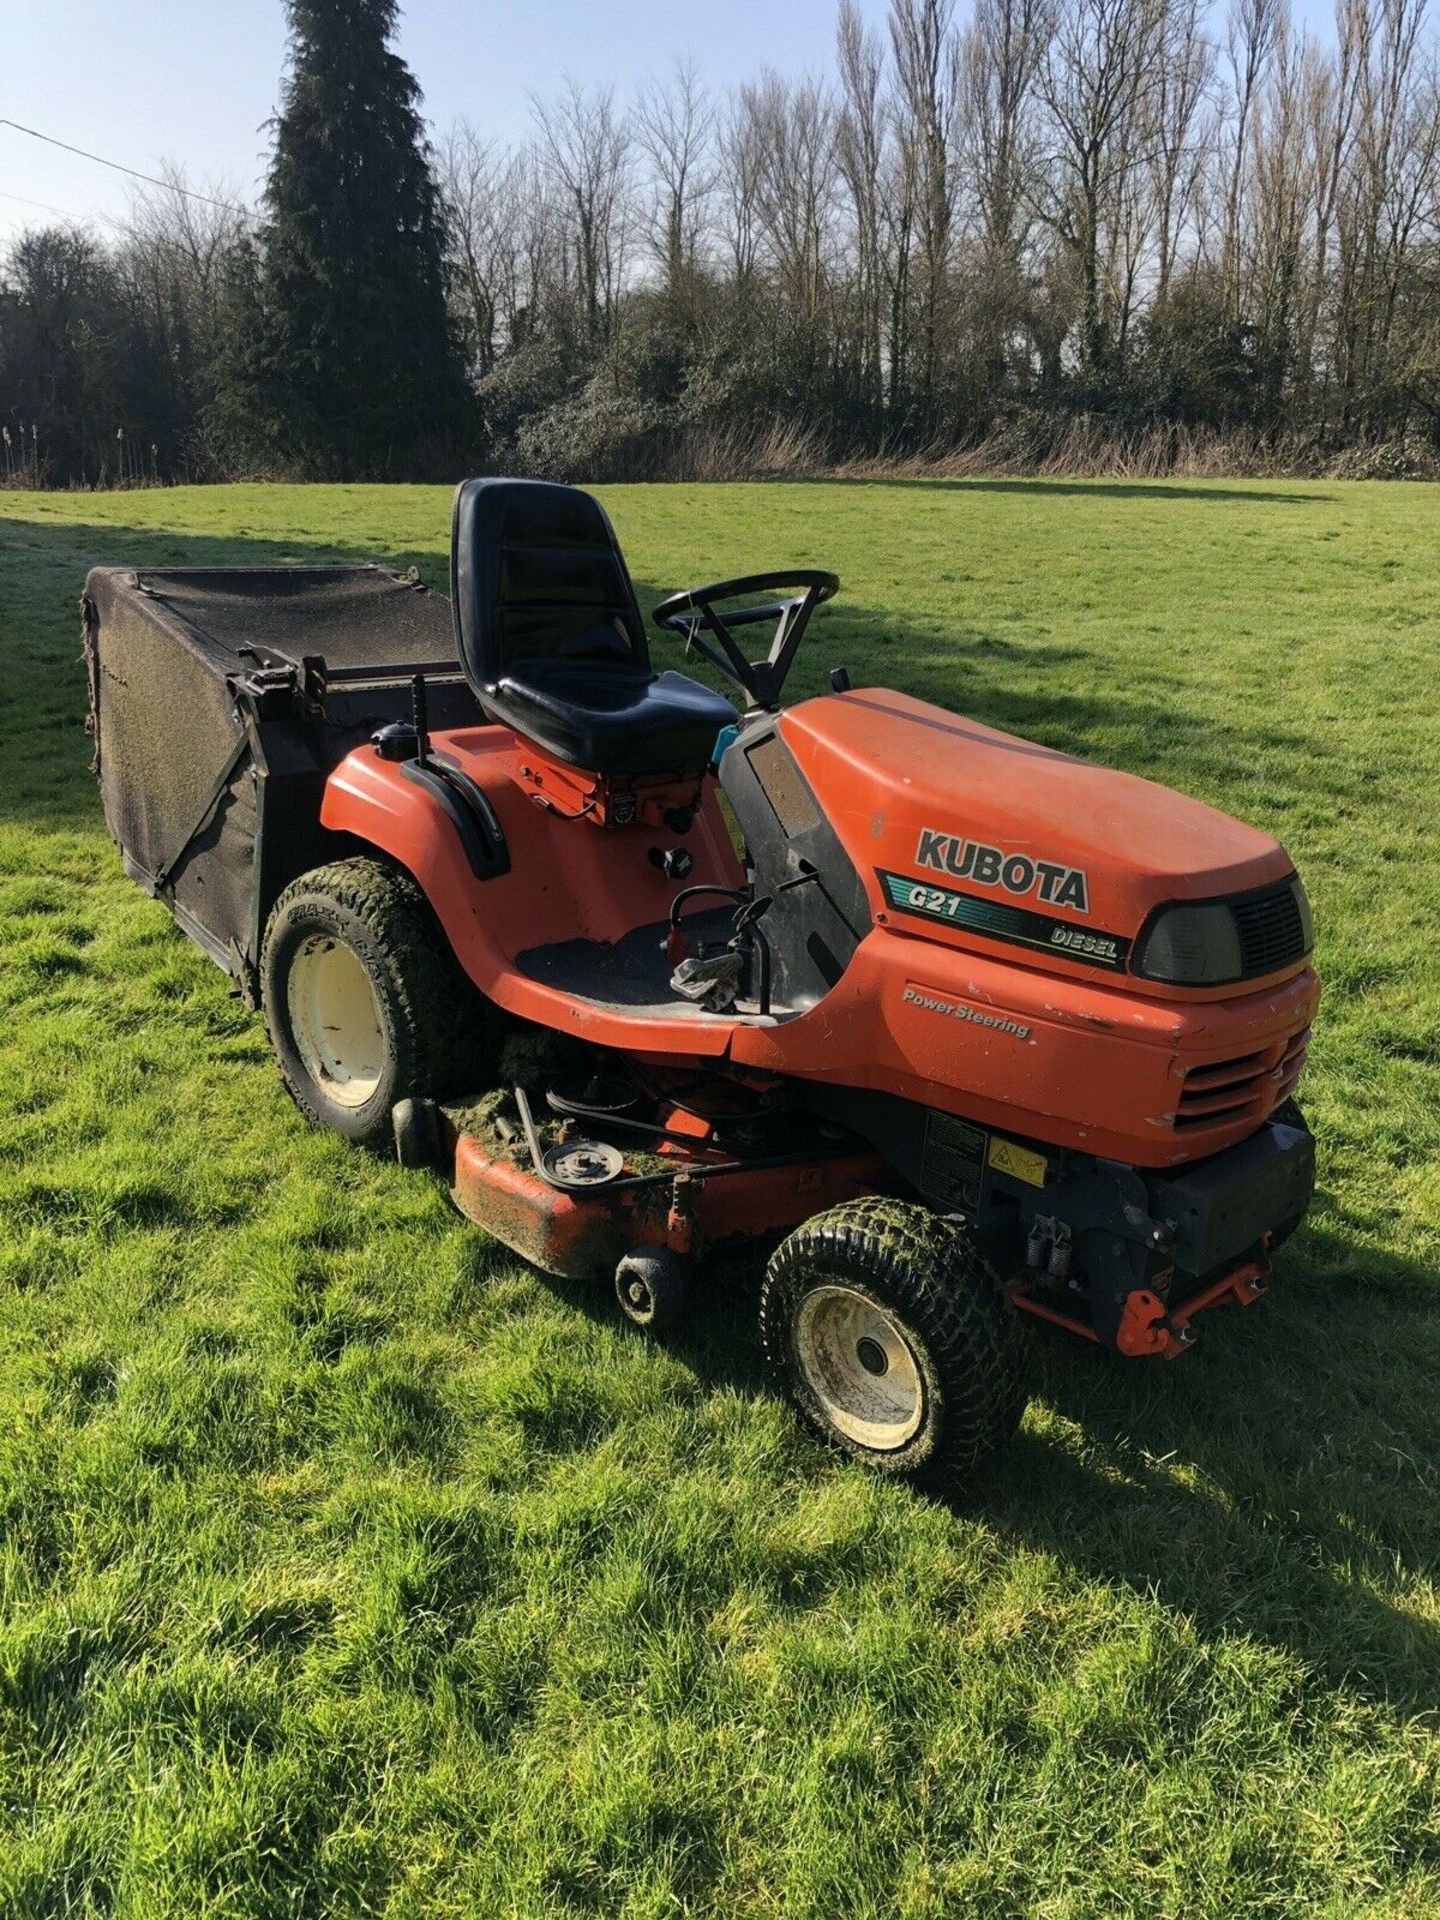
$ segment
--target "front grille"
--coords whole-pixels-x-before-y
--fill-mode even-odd
[[[1303,1071],[1310,1035],[1309,1028],[1255,1052],[1225,1061],[1190,1068],[1185,1075],[1172,1124],[1181,1132],[1232,1124],[1237,1119],[1250,1117],[1257,1126],[1294,1092]]]
[[[1230,904],[1239,939],[1243,979],[1260,977],[1290,965],[1304,957],[1307,950],[1306,930],[1294,883],[1288,882],[1267,892],[1233,900]]]

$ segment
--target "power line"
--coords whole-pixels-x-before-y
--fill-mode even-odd
[[[6,190],[0,190],[0,196],[26,206],[51,213],[65,219],[83,222],[90,219],[96,219],[116,227],[122,227],[123,223],[106,214],[95,212],[81,216],[51,204],[34,200]]]
[[[63,141],[0,116],[0,124],[61,149],[163,189],[235,214],[244,214],[244,209],[145,173],[71,145]]]

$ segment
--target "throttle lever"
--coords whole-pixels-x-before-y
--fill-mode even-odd
[[[733,923],[736,935],[741,934],[757,923],[774,905],[774,896],[760,896],[745,905],[736,915]]]

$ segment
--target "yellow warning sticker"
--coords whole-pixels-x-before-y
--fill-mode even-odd
[[[990,1167],[1037,1186],[1044,1186],[1048,1161],[1045,1157],[998,1136],[991,1136],[988,1157]]]

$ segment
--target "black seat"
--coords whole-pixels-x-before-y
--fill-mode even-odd
[[[547,482],[473,478],[456,489],[452,526],[452,600],[458,650],[466,673],[486,713],[567,763],[598,773],[640,775],[700,769],[710,761],[719,731],[737,718],[731,703],[683,674],[653,670],[630,577],[608,518],[597,500],[581,490]]]

